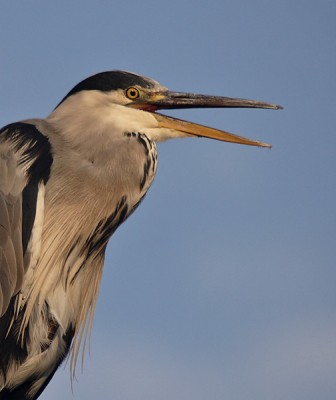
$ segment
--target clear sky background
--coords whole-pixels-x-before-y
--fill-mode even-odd
[[[197,110],[175,111],[169,114],[273,144],[272,150],[223,143],[204,139],[188,139],[171,141],[158,145],[159,163],[156,179],[139,209],[115,234],[109,244],[92,333],[91,354],[86,353],[83,372],[79,363],[72,395],[69,367],[61,367],[40,399],[189,400],[317,400],[334,400],[336,396],[336,220],[335,216],[336,118],[336,4],[335,0],[303,1],[218,1],[34,1],[2,0],[0,4],[0,126],[22,119],[47,116],[74,85],[91,74],[108,69],[123,69],[151,77],[172,90],[247,98],[283,105],[285,110]]]

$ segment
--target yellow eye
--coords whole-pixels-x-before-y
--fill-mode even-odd
[[[140,95],[140,93],[138,89],[134,87],[131,87],[126,90],[126,95],[129,99],[133,100],[139,97]]]

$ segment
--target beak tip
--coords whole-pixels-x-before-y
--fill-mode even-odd
[[[260,147],[267,148],[271,149],[273,146],[269,144],[261,142],[256,142],[258,143],[253,145]]]

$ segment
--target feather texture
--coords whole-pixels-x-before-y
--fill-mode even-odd
[[[139,133],[125,133],[114,139],[98,152],[95,148],[88,161],[87,148],[83,151],[57,132],[57,117],[51,122],[40,120],[29,120],[6,127],[1,131],[1,151],[0,220],[0,240],[1,270],[0,279],[2,316],[0,320],[1,332],[0,355],[0,398],[11,398],[34,399],[39,395],[69,351],[73,375],[82,341],[86,339],[91,328],[102,272],[105,249],[109,238],[117,228],[138,205],[148,189],[154,177],[156,169],[156,146],[146,135]],[[111,151],[116,155],[111,158]]]

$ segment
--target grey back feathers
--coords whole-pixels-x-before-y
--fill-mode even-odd
[[[52,159],[49,142],[33,125],[22,123],[16,123],[4,127],[0,132],[1,163],[0,188],[0,215],[1,221],[0,228],[2,232],[1,244],[5,244],[6,250],[2,249],[1,273],[7,275],[7,280],[13,284],[6,286],[6,279],[0,280],[1,290],[0,317],[8,307],[10,299],[22,284],[23,270],[22,257],[26,250],[35,217],[35,208],[37,196],[37,189],[39,182],[48,180]],[[13,290],[8,290],[11,285]]]

